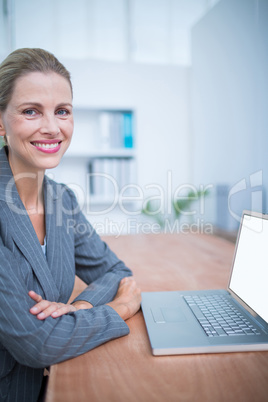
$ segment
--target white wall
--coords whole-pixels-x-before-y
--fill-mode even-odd
[[[222,0],[200,21],[196,25],[192,32],[192,55],[193,59],[192,74],[192,103],[193,109],[192,120],[193,124],[194,146],[192,158],[194,166],[194,181],[198,183],[227,184],[230,188],[240,181],[242,186],[246,183],[247,189],[239,192],[235,208],[237,213],[244,208],[260,209],[259,201],[252,200],[252,192],[258,188],[252,187],[250,192],[250,185],[264,184],[260,189],[268,194],[268,164],[267,160],[268,140],[267,130],[268,124],[268,115],[267,111],[268,99],[268,2],[264,0]],[[230,223],[230,228],[235,227],[234,222]],[[263,209],[268,210],[267,201]],[[260,174],[252,176],[256,171]],[[249,183],[251,177],[254,183]],[[230,219],[226,214],[225,219]]]

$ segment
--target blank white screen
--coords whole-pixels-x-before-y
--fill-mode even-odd
[[[268,320],[268,235],[268,220],[262,219],[257,217],[253,217],[248,215],[244,215],[243,224],[241,231],[231,279],[229,287],[235,293],[252,309],[267,322]]]

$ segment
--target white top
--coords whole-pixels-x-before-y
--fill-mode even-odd
[[[44,239],[44,245],[41,245],[42,250],[45,256],[46,256],[46,245],[47,247],[46,240],[46,236]]]

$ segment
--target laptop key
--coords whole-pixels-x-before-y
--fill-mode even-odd
[[[227,333],[221,328],[216,328],[216,331],[219,336],[227,336]]]
[[[198,320],[200,319],[204,319],[205,317],[203,313],[201,311],[197,305],[190,305],[190,307],[194,314],[197,318]]]

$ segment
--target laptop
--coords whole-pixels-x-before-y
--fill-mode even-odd
[[[153,355],[164,355],[233,352],[268,350],[268,215],[248,211],[244,211],[242,216],[236,244],[231,273],[227,289],[190,291],[142,292],[142,309],[152,350]]]

